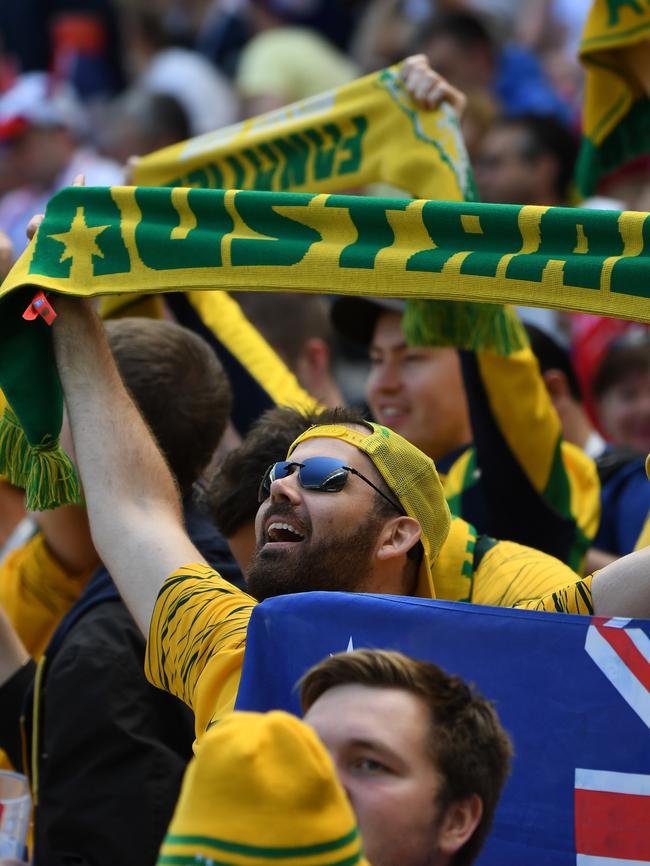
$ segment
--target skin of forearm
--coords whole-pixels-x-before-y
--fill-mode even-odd
[[[596,616],[650,618],[650,548],[644,548],[619,559],[595,574],[592,581],[592,593],[594,612]]]
[[[160,581],[180,563],[170,561],[160,535],[160,527],[183,528],[179,495],[169,468],[121,380],[99,319],[87,301],[60,297],[54,302],[58,317],[53,326],[54,347],[71,427],[77,464],[83,486],[94,544],[98,554],[109,570],[128,606],[145,633]],[[148,551],[149,573],[143,566],[143,550]]]

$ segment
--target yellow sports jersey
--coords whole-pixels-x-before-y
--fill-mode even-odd
[[[210,566],[194,564],[183,567],[169,577],[160,591],[152,617],[145,659],[145,674],[151,683],[179,697],[194,711],[197,736],[233,708],[241,675],[248,624],[256,600],[223,579]]]
[[[227,582],[207,565],[191,564],[178,569],[164,583],[154,607],[145,659],[145,674],[152,685],[170,692],[185,702],[194,711],[196,736],[200,736],[234,707],[242,670],[248,625],[256,600]],[[479,536],[473,553],[477,564],[470,578],[470,594],[466,600],[483,604],[582,614],[591,613],[591,578],[581,580],[564,564],[540,552],[510,542],[499,542]],[[462,583],[455,594],[450,584],[436,589],[438,598],[457,600],[458,594],[466,591],[468,584]]]
[[[21,640],[32,657],[38,661],[60,621],[78,599],[96,567],[80,574],[71,574],[63,568],[56,558],[51,554],[41,533],[37,533],[23,546],[9,553],[0,566],[0,601]]]

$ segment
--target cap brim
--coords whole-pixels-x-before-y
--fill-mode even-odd
[[[389,298],[375,299],[355,297],[339,297],[333,303],[331,309],[331,320],[334,328],[340,335],[352,342],[366,346],[370,346],[378,317],[384,312],[392,312],[403,313],[405,302],[400,299],[393,299]]]

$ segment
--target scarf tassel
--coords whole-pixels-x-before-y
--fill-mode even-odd
[[[25,490],[27,511],[35,511],[54,508],[66,504],[75,504],[81,502],[81,494],[79,482],[74,466],[57,441],[48,437],[40,444],[32,445],[28,440],[13,411],[8,407],[0,420],[0,473],[4,474],[10,483]]]
[[[505,356],[529,346],[527,334],[516,313],[512,307],[489,303],[440,300],[407,300],[402,325],[409,345],[449,347],[473,351],[488,351]]]

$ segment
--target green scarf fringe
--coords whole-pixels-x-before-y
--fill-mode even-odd
[[[487,351],[506,356],[529,346],[527,334],[513,307],[487,303],[440,300],[410,300],[406,304],[402,325],[409,345],[449,347],[474,351]]]
[[[574,180],[579,192],[583,198],[595,194],[599,181],[629,162],[650,152],[650,100],[645,97],[635,102],[627,114],[604,140],[597,144],[588,138],[583,138],[575,169]]]
[[[81,503],[80,485],[74,466],[57,441],[53,438],[38,445],[30,445],[14,413],[8,406],[0,420],[0,473],[5,475],[11,484],[24,489],[26,494],[26,506],[29,511],[34,511],[54,508],[60,505]]]

